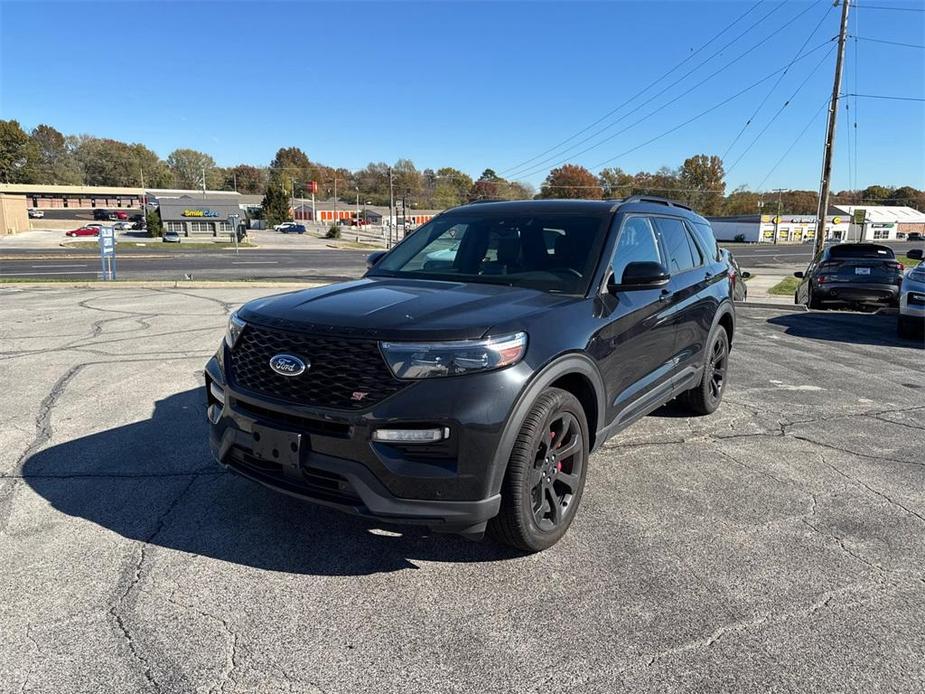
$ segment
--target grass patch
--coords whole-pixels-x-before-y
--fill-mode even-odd
[[[229,242],[192,242],[170,243],[163,242],[158,239],[153,239],[149,241],[119,241],[115,248],[143,248],[147,249],[154,248],[161,251],[204,250],[222,250],[235,248],[234,244]],[[99,242],[76,242],[63,244],[65,248],[88,248],[99,249]],[[248,242],[241,242],[236,245],[240,248],[256,248],[258,245]]]
[[[914,267],[918,265],[920,261],[910,258],[906,255],[897,255],[895,258],[907,268]]]
[[[793,295],[800,283],[800,279],[793,277],[787,277],[769,289],[768,292],[770,295],[793,296]]]
[[[339,241],[334,244],[327,244],[331,247],[339,249],[352,249],[375,250],[384,250],[384,248],[379,245],[366,243],[349,241]]]

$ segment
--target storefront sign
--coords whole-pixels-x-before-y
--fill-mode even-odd
[[[215,218],[219,217],[219,212],[209,209],[195,209],[189,208],[183,210],[182,215],[184,217],[200,217]]]
[[[853,214],[853,224],[864,224],[866,220],[866,209],[856,209]]]

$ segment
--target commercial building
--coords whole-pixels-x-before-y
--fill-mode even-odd
[[[29,221],[27,208],[25,198],[20,195],[13,195],[5,193],[0,193],[0,235],[13,234],[29,229]]]
[[[793,215],[783,214],[779,216],[754,214],[728,217],[708,217],[717,239],[721,241],[740,241],[758,243],[779,243],[800,243],[815,239],[817,219],[815,215]],[[826,216],[826,238],[839,239],[846,239],[849,231],[849,219],[847,214],[836,213]]]
[[[28,208],[39,209],[74,209],[81,210],[99,208],[119,208],[128,209],[142,207],[144,192],[143,188],[124,187],[78,186],[39,184],[0,184],[0,193],[23,197]]]
[[[245,215],[236,198],[225,196],[214,198],[207,198],[187,196],[173,198],[159,198],[158,211],[165,231],[174,231],[183,236],[209,236],[230,235],[232,227],[228,220],[231,215],[238,215],[238,225],[245,223]]]
[[[851,237],[866,241],[878,241],[903,239],[910,233],[916,232],[925,235],[925,214],[910,207],[899,206],[839,205],[834,205],[833,208],[852,220],[852,226]]]

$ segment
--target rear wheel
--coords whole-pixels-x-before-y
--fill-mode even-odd
[[[721,402],[727,380],[729,345],[728,335],[723,327],[717,325],[708,343],[708,357],[700,383],[693,388],[683,393],[680,399],[683,404],[695,414],[704,415],[710,414],[718,408]]]
[[[823,310],[823,305],[821,301],[817,296],[815,292],[812,287],[809,288],[808,303],[808,308],[816,310]]]
[[[573,519],[580,501],[586,476],[589,451],[589,438],[587,421],[581,404],[573,394],[557,388],[550,388],[541,394],[527,416],[513,447],[502,491],[500,514],[489,522],[488,533],[497,541],[531,552],[543,550],[553,545],[564,535]]]

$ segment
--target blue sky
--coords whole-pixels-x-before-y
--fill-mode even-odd
[[[351,168],[407,156],[420,168],[452,165],[476,176],[487,166],[508,176],[540,184],[550,166],[564,160],[597,169],[605,162],[631,172],[677,165],[696,152],[722,155],[764,98],[768,100],[726,157],[727,170],[802,81],[806,85],[727,175],[727,186],[817,188],[825,113],[819,110],[831,89],[834,54],[827,45],[794,64],[773,92],[776,76],[657,141],[644,144],[788,64],[818,25],[804,52],[837,35],[840,9],[827,0],[712,2],[378,2],[348,3],[244,2],[74,3],[0,2],[0,117],[17,119],[28,129],[44,121],[69,134],[86,133],[146,144],[164,157],[179,146],[209,151],[220,165],[267,163],[280,146],[300,146],[315,161]],[[855,139],[841,110],[834,173],[834,189],[877,183],[925,187],[925,103],[859,99],[855,173]],[[860,40],[850,42],[843,91],[925,98],[925,50]],[[925,45],[925,11],[922,0],[861,0],[852,12],[851,32],[861,37]],[[635,95],[687,57],[683,67],[572,143],[621,117],[617,124],[576,149],[537,157]],[[665,94],[641,105],[766,15],[765,20]],[[747,15],[700,53],[691,53],[748,10]],[[718,74],[672,104],[665,103],[729,63]],[[771,169],[806,126],[806,133],[776,170]],[[909,8],[914,11],[874,10],[876,5]],[[530,158],[536,166],[517,167]]]

